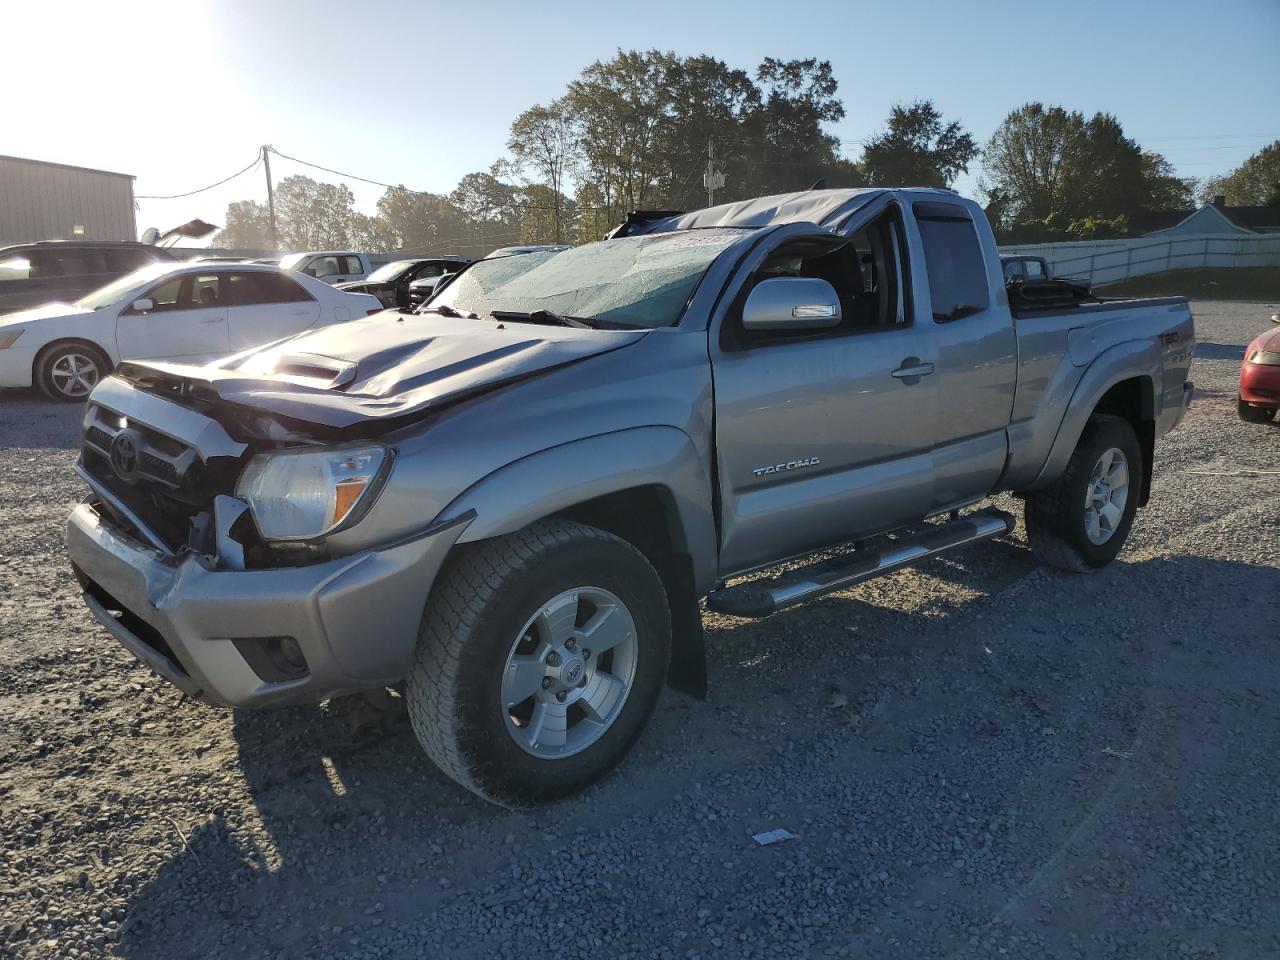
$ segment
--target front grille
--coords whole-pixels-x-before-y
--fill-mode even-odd
[[[131,512],[135,518],[171,550],[203,544],[212,533],[207,513],[218,493],[231,493],[240,464],[234,457],[216,457],[205,463],[193,447],[144,423],[91,403],[84,420],[81,464],[95,482]]]
[[[160,433],[144,424],[133,422],[95,404],[89,405],[84,424],[84,441],[86,450],[92,450],[104,458],[109,469],[117,478],[133,484],[153,481],[175,490],[182,486],[184,480],[197,464],[198,459],[195,451],[180,441]],[[131,468],[123,477],[112,461],[112,450],[123,433],[131,440]]]

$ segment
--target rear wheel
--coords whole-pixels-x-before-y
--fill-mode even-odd
[[[1092,572],[1112,561],[1125,543],[1136,512],[1139,487],[1144,467],[1139,442],[1129,421],[1113,416],[1097,416],[1088,423],[1061,477],[1053,485],[1026,495],[1025,521],[1031,549],[1042,563],[1073,572]]]
[[[35,380],[42,392],[51,399],[63,402],[83,402],[102,378],[108,371],[108,363],[98,350],[86,344],[68,343],[55,346],[40,357],[36,365]]]
[[[1248,423],[1258,424],[1271,422],[1276,414],[1276,410],[1254,407],[1247,404],[1238,397],[1237,408],[1239,419]]]
[[[636,741],[653,710],[664,683],[670,654],[670,621],[663,584],[644,556],[628,543],[601,530],[575,523],[547,520],[507,536],[463,548],[432,592],[421,628],[415,662],[405,687],[410,719],[427,754],[453,779],[484,798],[503,805],[522,806],[552,800],[579,790],[614,769]]]

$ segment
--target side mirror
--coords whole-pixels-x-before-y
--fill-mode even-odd
[[[154,310],[155,306],[154,301],[150,298],[141,298],[132,302],[132,308],[135,312],[142,313],[146,313]]]
[[[742,322],[744,329],[750,331],[800,332],[833,328],[840,324],[842,317],[839,298],[833,286],[826,280],[815,278],[776,277],[758,282],[744,304]]]

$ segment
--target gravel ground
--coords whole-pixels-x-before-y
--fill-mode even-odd
[[[84,611],[63,556],[62,520],[81,493],[71,472],[79,414],[20,393],[0,397],[0,951],[20,957],[757,957],[1280,957],[1280,652],[1280,428],[1242,425],[1234,416],[1235,380],[1243,348],[1278,305],[1198,302],[1197,400],[1182,427],[1158,446],[1155,492],[1119,562],[1095,577],[1067,576],[1036,567],[1018,534],[756,623],[707,616],[712,698],[702,703],[668,692],[639,748],[620,772],[578,798],[529,814],[488,807],[437,773],[419,752],[405,719],[385,719],[359,700],[244,716],[190,702],[128,657]],[[750,835],[779,826],[797,838],[761,848]]]

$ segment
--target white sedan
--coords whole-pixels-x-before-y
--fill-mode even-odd
[[[70,304],[58,303],[0,316],[0,387],[39,387],[52,400],[82,401],[115,364],[125,359],[165,359],[197,364],[289,336],[310,328],[343,322],[379,312],[385,308],[374,295],[346,293],[314,278],[266,264],[159,263],[140,269]]]

